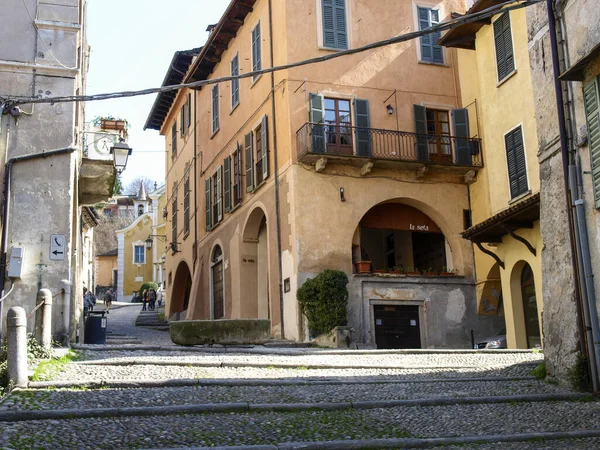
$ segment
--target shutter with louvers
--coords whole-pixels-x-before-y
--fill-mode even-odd
[[[212,90],[212,130],[214,134],[219,130],[219,94],[218,85],[215,85]]]
[[[354,101],[356,125],[356,134],[357,152],[359,156],[364,156],[366,157],[371,156],[372,152],[371,143],[369,109],[368,101],[363,99],[355,99]]]
[[[470,134],[469,129],[468,113],[467,109],[463,108],[461,109],[454,109],[452,113],[454,125],[455,147],[456,155],[456,163],[460,165],[471,165],[472,163],[469,141]]]
[[[231,198],[231,156],[224,159],[224,190],[223,188],[224,195],[224,208],[225,212],[229,212],[231,209],[231,203],[232,205]]]
[[[432,36],[430,33],[420,37],[421,49],[421,60],[428,62],[433,62],[433,53]],[[430,10],[426,8],[418,7],[419,30],[427,29],[430,26],[429,15]]]
[[[600,79],[596,78],[584,87],[584,101],[588,132],[588,137],[592,176],[592,180],[594,191],[595,207],[600,209],[600,85]]]
[[[186,127],[185,123],[186,121],[185,105],[182,105],[181,107],[180,114],[181,118],[180,127],[180,132],[182,137],[184,136]]]
[[[246,188],[246,192],[252,192],[254,189],[254,184],[253,169],[254,165],[253,150],[253,133],[245,134],[245,156]]]
[[[217,199],[217,215],[216,222],[220,222],[223,217],[223,185],[222,183],[223,179],[222,174],[223,176],[223,167],[218,165],[216,176],[217,174],[217,183],[216,187],[217,191],[216,195]]]
[[[261,151],[262,155],[262,162],[263,178],[262,176],[263,181],[267,179],[269,172],[268,146],[268,137],[267,128],[268,122],[266,114],[262,120],[261,131],[262,135],[261,138],[261,142],[262,148],[256,151]]]
[[[253,67],[253,71],[258,71],[262,69],[262,64],[261,57],[262,59],[261,50],[261,40],[260,23],[252,30],[252,55],[253,59],[252,61]],[[255,74],[254,79],[259,76]]]
[[[321,153],[325,151],[325,133],[324,126],[319,124],[324,123],[324,117],[323,96],[318,94],[310,94],[310,115],[312,142],[312,152]]]
[[[346,0],[322,0],[323,26],[323,45],[326,47],[340,49],[347,49],[348,47],[346,16]]]
[[[528,191],[527,176],[522,131],[521,127],[520,127],[505,135],[505,143],[507,155],[507,162],[510,188],[511,198],[514,198]]]
[[[206,215],[206,230],[208,231],[212,228],[211,201],[212,196],[211,187],[211,180],[210,178],[206,180],[205,179],[206,201],[206,205],[205,209]]]
[[[234,179],[235,177],[234,183],[237,187],[237,190],[234,190],[234,206],[240,203],[242,199],[242,186],[241,182],[242,166],[241,147],[239,143],[236,143],[236,153],[235,163],[234,173],[235,171]]]
[[[345,0],[334,0],[335,24],[335,31],[336,43],[335,48],[342,49],[348,49],[346,23]]]
[[[191,95],[192,94],[188,93],[187,104],[187,122],[186,124],[188,129],[190,127],[192,120],[192,106]]]
[[[427,132],[426,109],[424,106],[414,105],[415,124],[416,132],[416,149],[417,159],[421,161],[428,161],[429,157]]]
[[[443,63],[443,50],[442,46],[437,43],[441,37],[441,32],[440,31],[431,34],[432,54],[432,58],[433,62],[438,63]],[[430,26],[439,24],[439,11],[433,9],[429,11],[430,15]]]
[[[335,48],[336,37],[335,22],[335,16],[334,9],[333,0],[322,0],[323,20],[323,42],[325,47]]]
[[[507,76],[514,71],[514,59],[512,41],[510,19],[509,12],[505,13],[493,23],[498,77],[498,81],[502,80]]]

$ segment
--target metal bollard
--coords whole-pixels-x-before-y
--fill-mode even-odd
[[[42,289],[38,291],[37,298],[37,305],[43,304],[36,313],[35,326],[35,338],[38,343],[45,348],[49,349],[51,345],[52,319],[52,294],[50,290],[46,289]]]
[[[18,306],[10,308],[7,314],[7,334],[8,358],[7,362],[8,368],[9,385],[16,387],[26,388],[28,384],[27,351],[26,316],[24,309]]]

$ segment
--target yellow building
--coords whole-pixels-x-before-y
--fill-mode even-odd
[[[461,0],[406,2],[380,0],[377,9],[360,0],[232,0],[203,48],[176,53],[165,78],[164,85],[255,73],[242,78],[210,84],[199,89],[159,94],[145,125],[167,137],[167,208],[170,248],[166,256],[168,303],[166,316],[193,319],[270,318],[272,336],[303,341],[310,336],[296,300],[296,290],[304,281],[325,269],[340,269],[349,275],[348,323],[355,329],[354,339],[363,345],[384,348],[471,347],[471,329],[478,335],[502,322],[501,318],[477,315],[473,252],[470,243],[460,238],[469,208],[468,187],[484,164],[478,138],[468,133],[469,112],[462,105],[455,50],[438,46],[437,35],[332,60],[326,63],[261,74],[262,69],[332,53],[434,25],[464,7]],[[361,274],[355,268],[357,261],[368,259],[373,273]],[[393,274],[400,266],[405,274]]]
[[[474,243],[479,313],[491,315],[504,314],[508,348],[529,348],[542,345],[541,322],[543,305],[541,275],[541,258],[542,244],[539,219],[540,203],[539,165],[537,160],[538,140],[528,50],[528,42],[525,9],[497,13],[488,23],[480,22],[460,26],[448,32],[440,42],[447,48],[458,48],[457,56],[462,102],[469,111],[469,128],[482,140],[484,165],[469,189],[473,225],[461,234]],[[478,12],[492,5],[489,0],[477,0],[468,12]]]
[[[105,289],[110,287],[114,288],[117,284],[118,253],[117,248],[104,253],[96,255],[96,261],[95,286]]]

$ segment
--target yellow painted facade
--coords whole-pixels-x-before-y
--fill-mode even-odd
[[[118,264],[118,259],[116,253],[115,255],[105,256],[96,256],[96,286],[111,286],[113,283],[113,271],[117,270]]]
[[[476,116],[471,114],[471,129],[477,129],[483,143],[484,169],[480,171],[469,189],[473,227],[482,227],[491,221],[500,220],[500,226],[514,227],[498,218],[539,194],[540,186],[537,155],[538,145],[535,112],[527,42],[526,11],[522,9],[509,12],[515,70],[499,81],[494,34],[494,24],[502,15],[492,17],[492,24],[482,26],[474,37],[476,50],[459,49],[457,55],[462,103],[477,111]],[[525,348],[539,344],[543,311],[541,259],[542,243],[539,222],[539,202],[537,220],[525,227],[511,230],[517,235],[528,241],[536,253],[532,253],[525,244],[516,240],[506,232],[499,242],[488,243],[482,242],[483,247],[496,254],[506,267],[500,268],[492,257],[474,248],[478,298],[480,312],[484,314],[496,314],[500,302],[505,316],[508,348]],[[527,177],[527,191],[511,199],[505,135],[521,126]],[[535,293],[524,300],[537,308],[537,320],[530,318],[530,326],[534,329],[537,321],[538,337],[532,337],[528,346],[521,282],[521,277],[525,263],[529,264],[533,273]],[[492,335],[500,330],[489,330]]]

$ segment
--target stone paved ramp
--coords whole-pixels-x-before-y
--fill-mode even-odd
[[[109,316],[109,331],[123,341],[139,340],[144,345],[81,346],[79,359],[48,381],[31,383],[30,389],[12,392],[0,405],[0,449],[178,449],[189,448],[286,449],[464,448],[483,449],[600,449],[600,404],[588,396],[533,378],[529,372],[542,361],[542,355],[529,352],[398,352],[332,351],[316,349],[220,348],[180,348],[169,344],[167,333],[133,325],[139,310],[135,305],[114,309]]]

